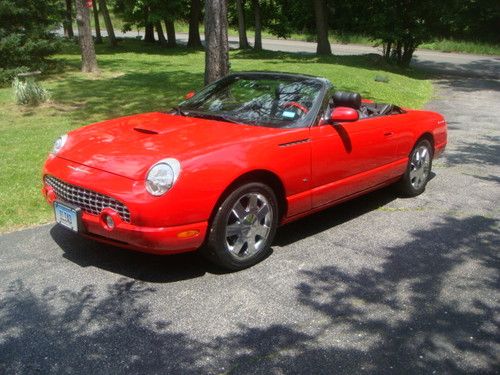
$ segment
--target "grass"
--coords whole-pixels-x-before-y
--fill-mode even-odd
[[[35,108],[16,106],[11,88],[0,88],[0,159],[0,232],[52,220],[52,213],[40,194],[42,165],[55,139],[69,130],[97,121],[139,112],[166,110],[178,103],[186,92],[203,87],[204,52],[182,48],[168,50],[132,39],[123,41],[115,50],[104,44],[97,47],[99,65],[102,72],[98,77],[79,73],[80,57],[77,45],[68,45],[63,53],[55,57],[63,68],[61,72],[44,78],[41,84],[52,93],[52,102]],[[334,82],[338,89],[360,91],[363,96],[385,102],[391,102],[410,107],[422,107],[432,94],[432,87],[426,76],[413,71],[405,71],[386,65],[374,56],[344,56],[321,58],[311,55],[300,55],[278,52],[231,51],[232,71],[267,70],[305,73],[327,77]],[[374,81],[375,76],[385,76],[389,78],[388,84]]]
[[[423,44],[419,48],[427,49],[445,52],[456,52],[476,54],[489,55],[493,55],[500,56],[500,44],[493,44],[476,42],[461,41],[457,40],[442,39]]]

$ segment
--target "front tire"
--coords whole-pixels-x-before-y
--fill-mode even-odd
[[[418,142],[413,149],[410,155],[406,171],[398,185],[399,190],[404,196],[411,197],[417,196],[424,192],[431,174],[433,153],[433,149],[431,144],[428,140],[424,139]]]
[[[231,192],[224,200],[218,209],[212,222],[206,246],[202,251],[203,255],[211,261],[226,269],[234,271],[247,268],[257,263],[270,254],[270,247],[275,235],[279,217],[279,211],[276,196],[273,190],[265,184],[253,182],[242,185]]]

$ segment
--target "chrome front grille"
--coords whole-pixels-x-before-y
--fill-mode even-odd
[[[104,208],[110,208],[116,211],[120,216],[124,222],[130,223],[130,214],[128,208],[122,203],[112,198],[102,194],[73,185],[69,184],[47,174],[44,179],[47,185],[52,187],[57,198],[80,207],[84,211],[93,215],[99,215]]]

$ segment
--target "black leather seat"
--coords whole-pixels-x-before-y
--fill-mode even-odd
[[[359,110],[361,105],[361,95],[358,93],[352,92],[336,91],[333,96],[333,105],[336,107],[349,107],[354,109]]]

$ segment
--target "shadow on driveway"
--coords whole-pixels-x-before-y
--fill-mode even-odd
[[[39,293],[33,291],[20,280],[10,283],[0,302],[0,373],[87,373],[98,374],[121,373],[237,373],[241,374],[272,373],[314,373],[318,374],[370,372],[380,374],[422,373],[493,373],[498,359],[498,304],[490,298],[499,286],[498,221],[480,216],[474,216],[461,219],[447,217],[433,224],[431,228],[409,233],[406,243],[380,250],[386,252],[382,264],[347,273],[334,265],[326,265],[297,271],[299,279],[295,287],[295,299],[314,316],[316,328],[312,331],[294,323],[283,323],[256,328],[242,324],[232,332],[205,342],[186,333],[169,329],[173,319],[184,319],[169,315],[164,319],[152,314],[148,300],[158,298],[156,286],[122,277],[99,295],[95,285],[86,285],[76,292],[53,286]],[[477,279],[469,280],[467,275],[471,265],[476,269]],[[178,266],[186,264],[177,256]],[[206,298],[202,290],[197,298]]]
[[[84,238],[56,224],[50,231],[50,235],[63,252],[64,257],[82,267],[94,266],[121,275],[138,280],[157,283],[168,283],[200,277],[206,273],[223,274],[227,272],[205,260],[197,252],[162,256],[131,251],[104,244]],[[386,188],[310,216],[279,228],[275,239],[274,244],[282,247],[354,219],[359,216],[383,206],[397,198],[392,188]]]

